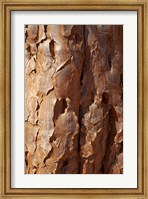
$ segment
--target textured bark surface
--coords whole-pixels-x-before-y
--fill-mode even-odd
[[[119,25],[46,25],[27,25],[25,28],[25,174],[110,174],[118,174],[123,173],[123,72],[122,68],[123,62],[123,28]]]

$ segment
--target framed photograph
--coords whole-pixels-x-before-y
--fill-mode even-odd
[[[147,106],[148,67],[147,56],[147,5],[147,1],[99,1],[73,1],[22,0],[2,0],[0,4],[1,8],[0,45],[0,58],[1,76],[0,81],[1,95],[0,150],[0,188],[1,198],[20,198],[24,197],[31,198],[89,198],[148,198],[148,191],[147,187],[148,171],[147,157],[148,151],[146,145],[148,141]]]

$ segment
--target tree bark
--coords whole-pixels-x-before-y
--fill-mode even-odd
[[[25,28],[25,174],[107,174],[111,173],[118,174],[123,173],[123,76],[123,28],[119,25],[27,25]]]

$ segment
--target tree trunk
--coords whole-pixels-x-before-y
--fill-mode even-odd
[[[123,113],[123,77],[122,65],[123,61],[122,49],[123,47],[123,30],[122,26],[104,25],[28,25],[25,28],[25,164],[25,174],[32,174],[102,174],[114,173],[119,174],[123,172]]]

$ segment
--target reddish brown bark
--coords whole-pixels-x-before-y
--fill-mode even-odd
[[[123,115],[122,82],[123,70],[122,72],[123,55],[122,51],[123,45],[123,33],[122,26],[102,25],[28,25],[25,29],[25,124],[25,158],[25,173],[30,174],[52,173],[75,174],[79,173],[81,174],[90,173],[94,174],[101,173],[122,173],[123,165]]]

